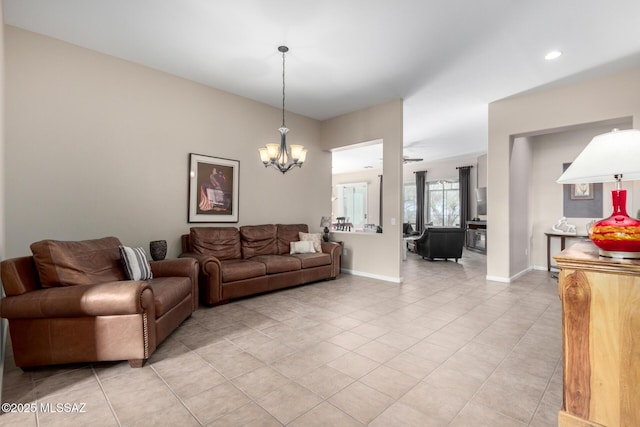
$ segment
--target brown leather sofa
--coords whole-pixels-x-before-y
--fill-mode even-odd
[[[0,300],[0,315],[8,320],[15,362],[18,367],[84,362],[128,360],[132,367],[141,367],[165,338],[198,307],[197,262],[193,259],[171,259],[150,263],[153,279],[145,281],[125,280],[125,273],[120,263],[119,240],[113,236],[101,239],[72,242],[46,240],[30,245],[34,255],[5,260],[0,263],[0,273],[6,297]]]
[[[334,242],[320,242],[321,252],[298,254],[290,254],[290,242],[300,241],[299,232],[308,233],[308,226],[304,224],[269,224],[265,225],[234,227],[194,227],[190,229],[190,234],[182,236],[183,257],[191,257],[198,260],[200,268],[199,282],[201,299],[204,304],[211,305],[226,303],[231,299],[327,279],[335,279],[340,273],[341,246]]]

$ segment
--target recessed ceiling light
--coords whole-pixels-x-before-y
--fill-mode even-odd
[[[559,58],[562,54],[562,52],[561,51],[553,50],[555,51],[551,51],[545,55],[545,59],[547,60],[551,60]]]

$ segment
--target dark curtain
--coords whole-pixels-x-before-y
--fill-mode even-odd
[[[417,196],[416,205],[416,231],[422,234],[425,224],[425,194],[426,178],[427,170],[423,171],[419,171],[415,172],[416,180],[416,192]]]
[[[378,226],[382,227],[383,221],[383,175],[379,175],[379,222]]]
[[[471,209],[470,202],[470,171],[473,166],[465,166],[457,168],[459,172],[459,185],[460,215],[460,227],[464,229],[466,226],[467,222],[470,218],[470,213]]]

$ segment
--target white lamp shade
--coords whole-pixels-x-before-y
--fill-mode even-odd
[[[291,152],[291,156],[293,160],[294,161],[298,161],[300,158],[304,149],[305,148],[301,145],[291,145],[290,148]]]
[[[301,152],[300,157],[297,162],[301,164],[304,163],[306,159],[307,151],[308,150],[304,149]]]
[[[622,181],[640,180],[640,130],[632,129],[628,130],[617,130],[596,136],[592,140],[557,181],[557,183],[566,184],[609,182],[616,181],[615,175],[622,175]]]
[[[280,144],[276,144],[272,143],[270,144],[266,144],[266,147],[268,154],[269,159],[274,160],[278,157],[279,145]]]
[[[259,148],[260,157],[262,162],[264,163],[268,163],[270,159],[269,160],[269,156],[267,148]]]

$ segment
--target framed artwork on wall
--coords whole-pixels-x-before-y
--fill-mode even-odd
[[[582,183],[580,184],[571,184],[570,195],[571,200],[590,200],[594,199],[594,183]]]
[[[567,218],[602,218],[603,212],[603,187],[602,183],[587,183],[583,184],[563,184],[563,216]],[[564,172],[571,163],[563,163],[562,168]]]
[[[190,153],[189,162],[189,186],[188,209],[188,223],[203,222],[238,222],[239,180],[239,161]]]

